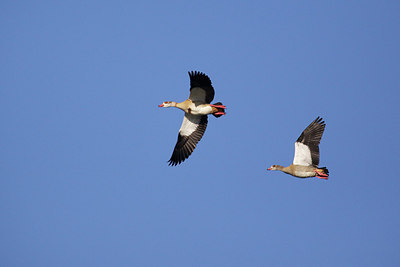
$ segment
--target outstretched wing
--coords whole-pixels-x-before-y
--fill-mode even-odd
[[[318,167],[319,163],[319,146],[325,127],[325,122],[319,117],[317,117],[302,133],[295,143],[295,153],[293,163],[295,165],[311,166]]]
[[[172,155],[169,161],[169,165],[175,166],[179,164],[189,157],[194,150],[197,144],[201,139],[206,129],[207,125],[208,119],[207,115],[199,116],[186,113],[178,135],[178,139]]]
[[[203,73],[197,71],[191,72],[189,72],[190,80],[190,94],[189,99],[197,105],[202,104],[208,103],[209,105],[214,98],[215,91],[211,83],[211,81],[209,77]]]

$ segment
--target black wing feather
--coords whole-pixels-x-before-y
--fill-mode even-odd
[[[325,127],[325,123],[322,118],[318,117],[302,132],[302,133],[296,142],[300,142],[306,145],[310,148],[312,160],[312,164],[315,166],[319,166],[319,146]]]
[[[195,71],[190,71],[192,72],[188,72],[190,77],[190,91],[193,88],[199,87],[205,90],[206,94],[206,99],[205,99],[207,103],[211,103],[211,102],[214,98],[215,92],[210,79],[207,75],[201,72]]]
[[[194,132],[187,136],[181,135],[179,132],[178,139],[171,157],[169,161],[169,165],[175,166],[181,163],[190,156],[196,147],[197,144],[201,139],[205,132],[207,126],[208,120],[207,115],[202,116],[198,125]]]

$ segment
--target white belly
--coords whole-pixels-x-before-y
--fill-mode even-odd
[[[212,112],[212,107],[208,105],[205,104],[196,106],[193,103],[189,108],[189,113],[195,115],[204,115],[211,114]]]

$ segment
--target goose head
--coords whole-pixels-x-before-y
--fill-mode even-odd
[[[281,170],[282,168],[282,166],[278,165],[273,165],[269,168],[266,169],[269,170]]]
[[[157,106],[159,107],[174,107],[176,106],[176,102],[170,101],[166,101],[161,104]]]

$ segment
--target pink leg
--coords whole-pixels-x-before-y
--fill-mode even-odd
[[[315,176],[321,179],[326,179],[327,180],[328,179],[328,175],[318,171],[319,170],[315,170],[315,171],[317,175]]]
[[[213,114],[217,115],[226,115],[226,113],[224,112],[218,112]]]
[[[221,108],[226,109],[226,106],[222,105],[216,105],[210,104],[211,107]]]

